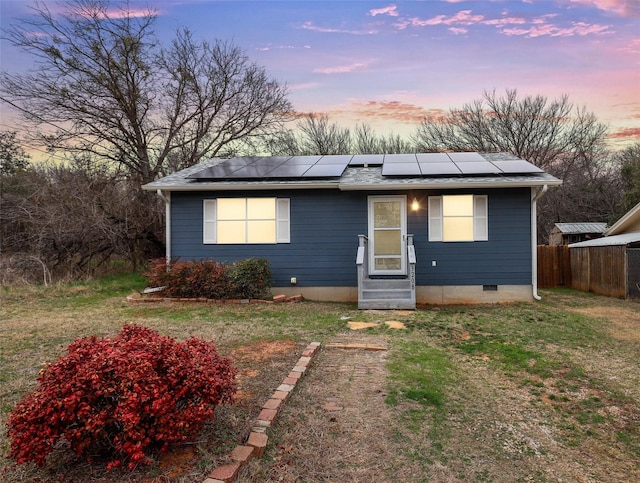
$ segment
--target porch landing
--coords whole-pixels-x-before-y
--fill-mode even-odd
[[[358,309],[397,309],[412,310],[416,308],[415,296],[413,295],[411,279],[369,279],[362,279],[360,295],[358,299]]]

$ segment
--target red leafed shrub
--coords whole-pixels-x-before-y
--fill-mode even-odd
[[[178,261],[171,263],[170,270],[167,270],[166,259],[159,259],[151,262],[149,272],[145,274],[151,287],[166,287],[163,294],[170,297],[204,297],[212,299],[221,299],[230,298],[232,290],[229,282],[225,265],[214,260],[192,261]]]
[[[118,335],[112,338],[84,338],[71,343],[66,355],[44,369],[39,377],[39,387],[18,404],[11,413],[8,423],[8,435],[11,439],[11,455],[18,463],[33,462],[42,467],[58,441],[65,440],[77,455],[90,461],[93,455],[106,456],[107,470],[125,463],[131,470],[139,463],[149,463],[147,452],[153,448],[164,452],[170,444],[194,438],[205,422],[213,420],[215,406],[233,402],[236,389],[235,378],[236,370],[228,359],[219,356],[213,343],[194,338],[181,342],[159,335],[156,331],[136,325],[126,325]]]
[[[159,259],[151,261],[149,269],[146,275],[149,287],[165,287],[163,294],[169,297],[188,298],[204,297],[209,299],[250,298],[259,298],[268,294],[271,283],[271,276],[268,260],[259,258],[252,258],[228,264],[224,264],[213,260],[187,261],[175,261],[170,264],[171,269],[167,270],[166,259]]]

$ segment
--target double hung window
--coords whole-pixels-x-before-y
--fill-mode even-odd
[[[428,197],[429,209],[429,241],[457,242],[466,241],[488,241],[488,197],[484,195],[445,195]]]
[[[204,217],[203,244],[265,244],[290,243],[290,226],[289,199],[281,198],[218,198],[204,200],[203,209]]]

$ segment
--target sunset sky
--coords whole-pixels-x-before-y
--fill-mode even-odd
[[[242,47],[253,61],[265,67],[271,75],[289,86],[291,101],[298,112],[326,112],[330,119],[348,127],[365,121],[380,135],[412,133],[419,120],[481,97],[485,90],[517,89],[521,96],[543,94],[552,100],[566,93],[573,103],[595,113],[601,122],[609,124],[613,146],[621,147],[640,140],[640,0],[514,0],[474,1],[446,0],[412,1],[294,1],[130,0],[132,8],[152,7],[158,11],[157,35],[168,43],[177,27],[188,27],[198,38],[230,40]],[[0,0],[1,25],[6,28],[14,18],[28,15],[28,1]],[[24,70],[27,60],[2,40],[0,61],[4,70]],[[2,106],[1,130],[11,129],[9,112]]]

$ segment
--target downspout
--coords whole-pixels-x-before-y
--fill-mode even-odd
[[[157,194],[165,203],[165,221],[166,225],[165,230],[165,242],[166,246],[165,251],[165,255],[167,267],[168,268],[170,263],[171,255],[171,206],[170,192],[165,193],[161,189],[157,189]]]
[[[532,290],[534,299],[539,301],[541,298],[538,293],[537,270],[537,200],[543,196],[548,189],[548,185],[546,184],[536,190],[532,189],[533,194],[531,201],[531,235],[532,257]]]

